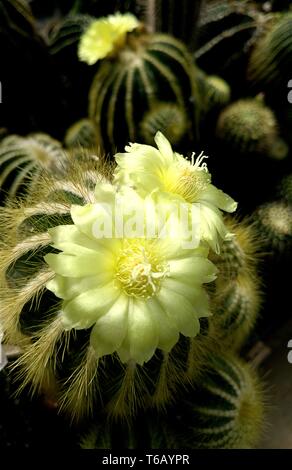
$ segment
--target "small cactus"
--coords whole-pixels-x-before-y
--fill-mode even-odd
[[[87,148],[95,148],[99,146],[99,142],[100,138],[98,134],[98,131],[94,122],[87,118],[85,118],[78,121],[71,126],[67,131],[64,140],[65,147],[68,148],[80,147]]]
[[[168,103],[159,102],[149,111],[145,113],[140,126],[140,134],[144,143],[152,145],[153,143],[155,134],[160,131],[165,135],[167,139],[175,145],[179,143],[187,135],[189,124],[185,111],[177,105]]]
[[[277,136],[277,122],[272,110],[263,104],[257,99],[242,99],[231,104],[223,110],[219,117],[216,131],[217,137],[226,145],[231,149],[245,155],[250,152],[262,153],[267,151]]]
[[[219,109],[225,107],[229,103],[231,96],[231,90],[229,84],[224,80],[220,77],[215,75],[211,75],[206,77],[206,97],[208,105],[208,109]]]
[[[276,255],[283,255],[291,253],[292,239],[292,209],[291,205],[282,200],[262,204],[254,213],[255,226],[257,229],[262,242],[266,249]]]

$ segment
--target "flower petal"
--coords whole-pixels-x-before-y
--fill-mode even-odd
[[[168,261],[169,271],[169,277],[174,279],[185,283],[189,285],[196,285],[211,282],[216,279],[216,274],[218,270],[214,264],[209,260],[200,256],[193,255],[188,258],[177,259],[173,259]]]
[[[178,281],[175,279],[167,278],[163,285],[164,288],[169,290],[182,296],[187,300],[188,300],[193,307],[193,310],[198,317],[206,317],[210,315],[208,295],[202,287],[195,284],[192,286],[186,284]]]
[[[101,357],[105,355],[111,354],[119,348],[125,337],[127,330],[127,316],[129,300],[127,296],[121,295],[120,296],[105,315],[98,319],[91,333],[90,342],[98,357]]]
[[[186,299],[182,295],[172,291],[168,289],[163,286],[160,290],[157,296],[158,301],[159,301],[169,317],[176,325],[179,332],[186,336],[193,337],[197,335],[199,331],[200,327],[199,322],[196,315],[194,306]]]
[[[131,299],[129,306],[128,319],[128,332],[124,341],[118,351],[119,356],[123,363],[132,360],[141,365],[151,359],[157,347],[159,338],[156,324],[153,320],[146,302]]]
[[[54,278],[46,284],[46,288],[53,292],[57,297],[67,300],[75,297],[81,293],[88,291],[96,287],[104,285],[110,281],[112,277],[111,273],[103,271],[97,275],[84,277],[81,278],[65,277],[56,274]]]
[[[179,333],[177,328],[174,323],[172,323],[169,317],[155,297],[153,297],[148,300],[148,305],[151,310],[152,315],[153,319],[157,324],[159,335],[158,348],[166,352],[170,352],[174,345],[178,342],[179,338]]]
[[[159,131],[155,135],[154,139],[157,146],[161,154],[164,158],[165,160],[165,164],[169,163],[173,163],[172,162],[174,158],[174,154],[170,143],[164,135]]]
[[[237,207],[237,203],[229,196],[221,190],[215,187],[214,185],[210,184],[207,188],[202,194],[199,202],[204,203],[204,200],[205,201],[225,211],[230,212],[230,213],[235,211]]]
[[[103,271],[112,271],[113,261],[110,257],[107,258],[102,254],[95,252],[91,254],[76,256],[65,253],[53,254],[47,254],[44,258],[47,263],[54,272],[60,275],[67,277],[79,278],[85,276],[89,276],[96,275]]]
[[[102,287],[98,287],[82,293],[73,299],[65,303],[62,312],[62,318],[65,329],[85,329],[91,326],[103,315],[109,310],[119,295],[119,290],[115,288],[113,283],[109,283]]]

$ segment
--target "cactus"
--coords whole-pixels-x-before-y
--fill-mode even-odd
[[[291,31],[292,23],[292,13],[285,13],[281,15],[276,14],[272,16],[272,20],[268,22],[268,26],[258,41],[250,57],[248,69],[248,77],[254,88],[272,92],[279,91],[283,88],[286,93],[288,80],[291,78],[291,66],[292,64],[290,51],[292,47]]]
[[[218,1],[205,2],[201,13],[197,35],[197,49],[195,52],[195,58],[198,65],[208,73],[213,74],[218,74],[229,80],[236,87],[241,80],[244,73],[245,63],[248,52],[255,41],[264,19],[259,14],[254,5],[250,6],[249,2],[243,1],[238,1],[230,2],[227,0],[216,0]],[[234,72],[237,70],[240,74]]]
[[[218,449],[253,448],[256,444],[262,431],[263,423],[264,401],[262,387],[255,373],[250,366],[235,356],[227,355],[210,356],[209,367],[191,396],[178,404],[175,411],[177,417],[172,426],[173,431],[177,437],[177,447],[205,449],[209,448]]]
[[[153,144],[155,134],[160,130],[166,137],[169,140],[175,145],[180,143],[187,134],[189,125],[187,117],[184,110],[177,105],[168,103],[160,103],[158,102],[150,111],[146,112],[140,125],[140,135],[145,143],[151,145]]]
[[[223,110],[218,119],[216,133],[218,138],[233,150],[245,154],[251,152],[262,153],[268,151],[271,145],[275,140],[277,136],[277,122],[272,110],[263,104],[257,99],[242,99],[231,104]]]
[[[278,187],[278,196],[287,202],[287,204],[291,205],[292,203],[292,173],[286,175],[281,181]]]
[[[84,159],[71,159],[62,177],[56,178],[52,175],[42,174],[33,189],[20,204],[11,202],[0,211],[1,223],[1,297],[2,301],[1,320],[7,342],[21,345],[24,354],[16,362],[22,382],[21,389],[29,384],[34,393],[51,388],[58,396],[60,408],[67,411],[72,419],[78,419],[104,409],[111,415],[124,417],[129,420],[139,409],[151,406],[159,408],[172,401],[178,387],[182,388],[198,377],[205,363],[205,358],[216,345],[211,319],[201,319],[201,333],[192,339],[183,336],[168,354],[157,350],[155,355],[142,366],[131,361],[124,365],[115,354],[106,356],[98,361],[95,353],[89,342],[91,329],[65,331],[59,315],[60,301],[45,285],[55,274],[44,261],[45,254],[57,252],[51,245],[48,229],[60,225],[72,224],[70,209],[72,204],[83,205],[94,200],[94,187],[97,182],[109,180],[109,171],[100,160],[90,159],[86,153]]]
[[[292,210],[291,205],[282,200],[275,201],[263,204],[256,210],[253,216],[255,221],[255,225],[257,229],[262,242],[266,249],[277,255],[283,255],[291,253],[292,229]]]
[[[216,323],[215,327],[218,335],[224,342],[224,343],[234,350],[240,350],[254,327],[256,323],[261,306],[262,292],[260,279],[257,272],[262,247],[258,238],[258,234],[252,222],[247,219],[237,222],[229,217],[224,221],[232,234],[233,232],[233,238],[224,241],[220,255],[214,256],[214,261],[219,269],[219,273],[216,283],[216,288],[212,295],[212,309]]]
[[[191,58],[185,46],[180,42],[170,36],[159,34],[153,35],[137,31],[128,34],[126,44],[113,59],[104,59],[97,72],[92,84],[89,96],[89,116],[96,121],[103,143],[105,150],[121,148],[129,141],[135,141],[139,132],[139,126],[145,114],[155,106],[156,101],[177,105],[189,116],[192,133],[196,134],[200,109],[200,97],[197,89],[196,78]]]
[[[247,218],[240,221],[230,217],[225,217],[225,222],[231,234],[233,234],[232,238],[224,240],[221,250],[220,255],[213,255],[213,260],[216,264],[219,270],[219,276],[220,282],[228,282],[231,280],[235,280],[240,275],[253,273],[257,266],[261,249],[261,244],[258,238],[258,234],[251,220]]]
[[[213,299],[212,307],[216,322],[216,330],[219,337],[224,340],[224,344],[233,350],[240,350],[246,341],[255,326],[261,306],[261,287],[260,280],[256,273],[247,272],[239,275],[236,279],[222,285],[218,284],[216,293]]]
[[[11,196],[15,195],[28,180],[30,175],[34,174],[35,180],[44,169],[53,172],[58,172],[61,167],[64,159],[64,155],[61,144],[56,140],[46,134],[40,133],[35,133],[26,137],[22,137],[17,135],[10,135],[4,138],[0,145],[0,162],[1,166],[0,177],[0,187],[5,189],[5,182],[11,183],[8,192]]]
[[[80,120],[75,123],[68,129],[64,138],[64,143],[67,148],[81,147],[86,148],[94,148],[99,146],[99,140],[100,140],[97,129],[94,122],[89,119],[85,118]]]
[[[208,109],[218,109],[222,108],[228,104],[230,100],[231,94],[231,90],[229,84],[224,80],[220,77],[215,75],[211,75],[206,77],[206,97],[208,105]]]

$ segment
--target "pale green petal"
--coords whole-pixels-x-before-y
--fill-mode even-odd
[[[193,309],[198,318],[201,317],[206,317],[210,315],[209,300],[208,296],[206,292],[202,287],[197,284],[192,285],[194,286],[186,285],[185,283],[179,282],[175,279],[167,278],[163,284],[163,287],[184,297],[193,307]]]
[[[101,357],[105,355],[111,354],[119,348],[125,337],[127,330],[128,320],[127,322],[128,305],[129,301],[128,297],[122,294],[115,302],[106,314],[98,319],[91,333],[90,339],[90,343],[94,349],[98,357]]]
[[[174,345],[178,342],[179,338],[179,333],[177,328],[167,315],[161,305],[154,296],[148,300],[148,306],[151,310],[153,320],[157,323],[157,327],[159,332],[158,348],[166,352],[170,352]]]
[[[96,275],[101,272],[113,270],[113,259],[109,257],[106,257],[102,254],[96,253],[91,254],[76,256],[65,253],[53,254],[47,254],[44,258],[47,263],[54,272],[63,276],[77,278],[79,277]]]
[[[181,295],[175,292],[168,289],[163,286],[157,295],[158,300],[172,321],[175,322],[179,332],[186,336],[193,337],[197,335],[199,331],[199,322],[196,315],[195,311],[195,307],[186,299]]]
[[[64,277],[56,274],[54,278],[46,284],[46,288],[53,292],[57,297],[67,300],[71,299],[82,293],[100,286],[100,287],[108,283],[112,280],[112,273],[102,271],[98,275],[83,277],[82,278]]]
[[[172,148],[170,143],[163,134],[159,131],[155,135],[154,139],[157,146],[161,154],[164,157],[166,165],[167,163],[169,164],[173,162],[174,157]]]
[[[98,183],[96,186],[95,191],[95,197],[97,202],[99,203],[103,203],[114,204],[115,202],[116,194],[116,190],[114,186],[109,183],[101,183],[103,184]]]
[[[218,270],[212,262],[205,258],[198,256],[193,255],[188,258],[177,259],[173,259],[168,261],[169,270],[169,274],[170,278],[172,277],[178,281],[183,282],[190,285],[206,283],[214,281],[216,278],[216,274]]]
[[[202,240],[206,241],[209,245],[216,253],[220,253],[221,243],[229,233],[224,223],[222,215],[218,209],[214,207],[210,206],[206,203],[201,205],[201,236]]]
[[[127,362],[131,360],[141,365],[151,359],[157,347],[159,339],[156,323],[153,320],[146,301],[131,300],[128,316],[128,332],[126,337],[120,348],[117,351],[122,362]]]
[[[199,201],[200,202],[202,203],[207,202],[225,211],[230,212],[230,213],[235,211],[237,207],[237,203],[229,196],[226,194],[221,190],[215,187],[214,185],[210,184],[207,188],[202,194]]]
[[[108,256],[108,251],[107,247],[103,245],[102,240],[96,239],[92,239],[88,237],[83,233],[74,225],[62,225],[49,229],[49,233],[53,241],[52,246],[60,250],[68,252],[68,254],[75,254],[76,250],[80,250],[77,252],[80,254],[88,254],[93,252],[101,252],[103,249],[106,256]]]
[[[68,302],[65,302],[62,311],[62,319],[65,329],[85,329],[91,326],[103,315],[108,311],[119,296],[120,292],[114,285],[112,282],[102,287],[98,287],[94,289],[84,292]]]
[[[94,224],[102,220],[109,228],[109,235],[112,235],[113,220],[112,213],[112,208],[110,204],[109,205],[96,203],[97,204],[86,204],[85,206],[81,206],[73,205],[71,208],[71,215],[74,223],[80,231],[88,237],[92,239],[97,239],[94,235]]]

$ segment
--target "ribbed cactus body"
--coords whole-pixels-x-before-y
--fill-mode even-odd
[[[50,48],[50,52],[54,55],[64,51],[74,54],[76,59],[77,59],[76,53],[77,47],[80,37],[84,31],[89,25],[93,18],[88,15],[79,14],[66,17],[62,22],[58,23],[52,31],[50,35],[49,44]]]
[[[255,446],[260,435],[263,421],[263,397],[261,387],[254,371],[241,360],[232,356],[223,355],[210,357],[209,369],[199,383],[191,398],[187,398],[177,413],[180,417],[180,426],[177,431],[180,447],[224,449],[240,448],[251,448]]]
[[[86,148],[92,148],[98,147],[100,138],[95,124],[91,119],[85,118],[78,121],[71,126],[67,131],[64,139],[64,143],[67,148],[81,147]]]
[[[215,109],[219,109],[225,106],[229,103],[231,96],[231,90],[229,84],[224,80],[220,77],[215,75],[211,75],[206,77],[206,97],[208,105],[207,105],[209,110]]]
[[[219,289],[213,305],[214,314],[216,318],[217,322],[218,333],[224,341],[226,345],[235,350],[239,350],[244,344],[255,325],[260,310],[261,302],[261,292],[259,278],[254,274],[245,273],[239,276],[235,279]]]
[[[146,112],[156,108],[157,101],[177,105],[189,114],[190,122],[194,134],[196,129],[200,103],[193,70],[193,65],[188,52],[183,44],[170,36],[159,34],[133,34],[128,35],[127,45],[118,53],[117,58],[104,60],[100,66],[92,84],[89,96],[89,116],[97,122],[105,149],[120,149],[130,141],[135,141],[139,133],[139,126]]]
[[[292,24],[292,14],[291,13],[275,14],[264,31],[261,38],[258,40],[249,60],[248,73],[248,77],[255,88],[267,91],[273,91],[281,93],[281,89],[287,90],[288,80],[291,80],[291,72],[292,60],[291,56],[292,44],[291,32]]]
[[[26,1],[22,0],[2,0],[0,8],[0,39],[1,36],[5,37],[5,31],[10,29],[15,32],[16,35],[25,36],[29,37],[33,31],[33,26],[34,20],[30,9]]]
[[[219,270],[219,279],[227,282],[235,279],[242,274],[253,272],[257,265],[259,255],[261,248],[261,244],[258,238],[258,234],[254,227],[252,222],[248,219],[237,221],[230,217],[226,217],[225,222],[232,236],[232,237],[223,241],[220,255],[216,256],[214,260]]]
[[[43,170],[47,170],[53,172],[58,172],[62,166],[64,158],[64,154],[60,142],[46,134],[40,133],[35,133],[26,137],[22,137],[17,135],[10,135],[4,138],[0,145],[0,187],[5,188],[9,185],[8,193],[13,196],[27,182],[29,177],[34,174],[36,179]]]
[[[195,57],[198,64],[201,67],[208,73],[213,74],[218,74],[231,79],[236,87],[236,80],[241,82],[242,78],[238,73],[242,74],[244,69],[246,57],[249,50],[255,40],[255,34],[257,30],[256,10],[248,6],[247,2],[239,1],[230,2],[227,0],[216,0],[218,1],[206,2],[203,6],[198,27],[197,38],[197,49],[195,53]]]
[[[158,104],[145,114],[140,126],[140,133],[145,143],[152,145],[154,140],[154,137],[157,131],[162,132],[173,145],[180,143],[186,135],[189,129],[189,124],[187,116],[184,109],[175,104],[161,103],[156,103]]]
[[[82,205],[95,202],[94,187],[100,181],[107,181],[108,171],[103,168],[101,160],[91,159],[87,156],[83,162],[75,159],[68,163],[63,177],[57,178],[44,174],[22,204],[16,205],[11,203],[0,210],[1,224],[0,242],[1,270],[1,322],[8,342],[21,345],[23,353],[17,362],[23,386],[30,385],[33,391],[55,388],[61,409],[65,409],[74,420],[103,411],[112,415],[130,419],[140,409],[148,407],[162,408],[176,397],[178,389],[182,389],[198,377],[204,366],[207,356],[215,346],[215,336],[210,318],[201,320],[200,334],[192,339],[183,336],[168,354],[157,350],[153,358],[141,367],[133,362],[123,364],[115,353],[99,360],[90,344],[91,329],[65,331],[60,315],[61,301],[46,289],[46,283],[55,276],[44,260],[44,255],[57,251],[50,245],[51,239],[47,229],[54,226],[72,224],[70,209],[72,204]]]
[[[277,122],[272,110],[256,99],[243,99],[233,103],[223,110],[218,119],[216,133],[219,139],[229,148],[242,154],[246,154],[250,152],[262,153],[268,150],[277,137]]]
[[[258,232],[263,244],[268,251],[276,255],[291,255],[292,239],[292,211],[291,204],[287,203],[283,200],[279,200],[261,205],[254,213],[254,219]]]
[[[257,270],[262,248],[257,231],[251,221],[246,219],[238,222],[229,217],[224,220],[233,236],[233,237],[224,241],[222,247],[220,254],[214,261],[218,267],[219,271],[215,291],[211,294],[212,302],[212,309],[216,323],[216,330],[218,335],[224,342],[227,345],[234,350],[239,350],[247,339],[255,325],[260,311],[262,295],[260,279]]]

